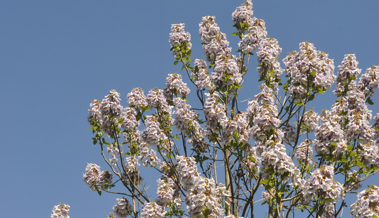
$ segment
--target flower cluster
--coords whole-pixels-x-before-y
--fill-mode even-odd
[[[116,198],[117,204],[113,206],[114,213],[120,218],[126,218],[129,214],[130,216],[133,210],[132,206],[126,198],[122,197],[123,198]]]
[[[336,96],[339,96],[346,93],[348,90],[348,85],[353,81],[357,80],[358,77],[362,70],[357,68],[359,62],[356,59],[356,58],[355,54],[346,54],[342,62],[338,67],[338,72],[336,82],[337,88],[333,91]]]
[[[115,131],[114,129],[116,125],[119,129],[120,128],[120,124],[118,118],[120,118],[121,113],[123,108],[120,104],[121,99],[120,98],[120,94],[114,90],[112,90],[109,95],[105,96],[105,97],[100,104],[100,110],[102,117],[101,116],[102,122],[102,128],[105,133],[111,136],[115,133]]]
[[[141,136],[142,141],[147,143],[149,145],[153,145],[157,146],[161,144],[163,141],[167,141],[168,139],[164,132],[160,127],[160,125],[155,116],[153,115],[148,115],[147,117],[146,115],[145,123],[146,129],[142,131]]]
[[[284,183],[288,181],[291,177],[295,181],[297,181],[297,178],[300,173],[299,169],[295,166],[291,158],[286,153],[286,149],[284,145],[279,143],[273,142],[272,145],[263,151],[262,156],[262,166],[261,164],[262,180],[266,180],[270,179],[270,175],[274,174],[274,172],[276,176],[285,176],[282,179]]]
[[[277,39],[271,38],[266,38],[261,40],[258,47],[259,51],[257,53],[257,57],[259,64],[257,70],[259,74],[261,79],[265,79],[266,83],[270,84],[270,87],[274,89],[274,93],[278,91],[278,87],[280,76],[283,71],[278,60],[278,56],[282,50],[279,46]]]
[[[375,144],[376,143],[372,140],[365,143],[364,144],[362,143],[360,144],[363,149],[359,149],[357,153],[358,153],[359,156],[363,157],[363,161],[362,161],[365,166],[369,168],[369,167],[374,166],[379,167],[379,147]]]
[[[127,108],[124,108],[121,116],[122,120],[122,124],[121,126],[125,129],[123,130],[130,131],[136,131],[138,127],[140,124],[139,119],[137,122],[136,116],[137,114],[134,108],[129,107],[125,107]]]
[[[264,84],[261,86],[262,90],[259,94],[255,95],[255,100],[248,103],[248,107],[247,111],[250,117],[249,119],[252,119],[252,135],[254,140],[263,142],[264,141],[271,138],[272,135],[276,139],[283,139],[283,132],[279,129],[280,121],[277,117],[278,113],[277,108],[274,104],[274,99],[273,90],[269,88]]]
[[[117,147],[113,147],[113,145],[109,145],[107,149],[108,155],[109,153],[112,157],[109,160],[112,165],[116,165],[118,160],[118,159],[116,158],[120,156],[120,152],[118,148]]]
[[[242,6],[237,7],[235,11],[232,14],[232,19],[235,25],[236,24],[245,23],[249,23],[249,21],[251,18],[253,14],[252,8],[253,6],[251,0],[246,0],[242,5]]]
[[[132,89],[132,91],[127,95],[127,99],[129,106],[134,107],[138,110],[140,111],[147,106],[146,98],[143,91],[140,87],[139,87]]]
[[[143,208],[143,212],[142,212],[140,217],[143,218],[164,218],[166,213],[166,212],[163,207],[159,205],[153,201],[154,202],[146,203],[145,204]]]
[[[150,109],[156,108],[158,112],[159,111],[165,112],[167,113],[171,113],[171,109],[172,107],[168,105],[167,101],[164,94],[164,91],[160,89],[155,88],[151,90],[150,90],[148,95],[146,97],[147,102]]]
[[[216,58],[217,56],[222,55],[229,55],[231,52],[231,48],[228,47],[230,43],[226,40],[226,36],[225,34],[220,32],[220,29],[217,24],[214,16],[207,16],[202,18],[202,21],[199,25],[199,32],[200,38],[206,43],[204,44],[203,45],[203,49],[207,58],[208,62],[213,62]]]
[[[144,167],[148,167],[149,165],[153,167],[155,167],[160,161],[157,156],[156,152],[152,148],[148,147],[146,143],[142,142],[138,147],[139,153],[138,159],[141,161],[144,166]]]
[[[186,101],[180,98],[174,98],[174,107],[175,105],[174,112],[173,110],[175,121],[174,119],[174,124],[177,129],[178,130],[183,133],[190,138],[190,143],[203,140],[204,136],[204,131],[197,120],[199,116],[195,111],[191,110],[191,106],[186,103]]]
[[[174,182],[171,178],[165,178],[164,180],[162,179],[158,179],[157,181],[158,185],[157,190],[157,200],[155,201],[156,203],[164,208],[165,207],[168,205],[173,202],[180,202],[180,198],[178,198],[180,194],[178,188]],[[182,204],[176,205],[180,208],[177,209],[180,209],[181,205]]]
[[[265,22],[263,19],[259,19],[254,17],[255,18],[250,19],[249,25],[250,25],[247,29],[247,34],[243,35],[241,40],[238,45],[241,50],[245,53],[249,53],[258,49],[259,44],[267,35],[266,27],[265,26]]]
[[[261,159],[258,155],[257,148],[252,146],[248,148],[248,149],[246,152],[246,157],[243,162],[244,168],[248,170],[249,173],[254,174],[258,173],[259,171],[259,165],[261,161]]]
[[[334,113],[330,111],[324,110],[321,116],[321,124],[317,130],[315,134],[316,138],[313,142],[315,149],[317,154],[324,154],[329,153],[332,149],[332,154],[337,156],[343,153],[347,148],[345,136],[344,132],[339,123],[339,117]]]
[[[302,164],[309,165],[313,164],[312,163],[313,149],[311,146],[311,141],[306,139],[299,145],[301,146],[297,147],[296,154],[295,156],[298,162]]]
[[[285,71],[290,78],[291,83],[288,89],[288,93],[295,99],[303,99],[308,91],[312,90],[316,92],[322,92],[328,90],[332,85],[336,77],[333,73],[335,67],[333,60],[328,58],[328,56],[325,52],[317,51],[313,44],[308,42],[301,42],[299,48],[300,46],[300,52],[294,51],[287,56],[287,57],[283,59],[283,62],[286,66]]]
[[[227,121],[227,117],[225,111],[225,106],[220,102],[221,98],[217,92],[212,93],[214,94],[205,93],[209,97],[205,100],[204,109],[204,114],[206,118],[207,129],[214,130],[212,131],[217,131],[217,127],[219,124]]]
[[[54,206],[52,212],[54,213],[51,216],[51,218],[70,218],[70,216],[68,216],[68,213],[70,209],[70,206],[66,204],[63,203],[59,203],[61,204]]]
[[[187,84],[182,81],[182,76],[179,74],[176,73],[172,74],[168,74],[167,78],[166,79],[166,87],[164,90],[164,96],[165,96],[167,100],[172,100],[174,94],[176,97],[179,93],[184,99],[189,94],[190,90],[187,86]]]
[[[170,37],[169,41],[171,45],[171,49],[172,48],[183,46],[187,49],[185,50],[190,50],[192,46],[191,41],[190,43],[191,37],[191,36],[189,32],[185,32],[184,28],[185,26],[184,22],[179,24],[172,24],[171,29]],[[178,50],[174,49],[172,49],[173,55],[176,57],[178,54]]]
[[[235,139],[238,144],[247,144],[251,137],[251,128],[249,128],[248,121],[248,115],[246,112],[242,112],[231,118],[225,121],[227,122],[222,122],[221,124],[223,128],[223,133],[222,142],[225,144],[229,144],[233,136]]]
[[[205,88],[209,90],[214,90],[214,86],[210,79],[209,74],[207,70],[207,65],[205,61],[201,59],[196,59],[194,64],[195,68],[192,74],[191,75],[192,78],[194,78],[196,86],[199,88],[197,89],[201,89]]]
[[[236,85],[240,84],[242,80],[242,76],[239,70],[236,57],[232,55],[221,55],[217,57],[214,70],[211,75],[211,80],[216,86],[217,87],[221,87],[224,85]]]
[[[177,156],[176,159],[178,163],[177,170],[178,173],[186,191],[187,191],[187,195],[185,199],[185,203],[187,204],[187,210],[190,216],[191,217],[198,218],[206,216],[211,217],[222,217],[224,212],[221,206],[222,198],[230,195],[226,190],[225,185],[219,184],[217,188],[215,183],[213,179],[210,179],[201,177],[197,170],[195,159],[192,157]]]
[[[83,178],[86,184],[90,186],[90,190],[95,191],[104,190],[108,190],[108,187],[111,185],[112,181],[112,174],[111,174],[107,171],[101,171],[99,166],[95,164],[89,163],[87,165],[85,174],[83,174]]]
[[[100,125],[102,121],[101,120],[100,103],[98,100],[94,99],[90,104],[90,106],[88,120],[89,123],[92,127],[95,123],[95,121],[100,123]]]
[[[323,165],[322,167],[313,171],[311,175],[307,180],[299,182],[300,187],[303,193],[304,204],[309,204],[313,200],[323,200],[326,204],[330,203],[334,203],[338,201],[344,194],[343,190],[343,186],[338,182],[334,180],[334,171],[333,166],[329,166]]]
[[[377,66],[373,65],[372,67],[368,68],[364,74],[360,77],[360,82],[359,80],[358,86],[363,92],[366,96],[373,96],[375,92],[375,89],[379,89],[379,66]]]
[[[302,134],[307,133],[311,133],[315,131],[318,127],[319,119],[320,119],[319,115],[315,112],[314,113],[313,108],[310,109],[310,110],[304,113],[303,118],[300,129],[300,133]]]
[[[137,167],[141,164],[138,163],[138,159],[136,157],[132,156],[128,157],[127,157],[124,164],[125,168],[127,172],[133,172],[137,171]]]
[[[369,186],[369,189],[366,189],[358,193],[357,197],[357,201],[350,206],[352,210],[350,215],[354,215],[356,217],[368,218],[377,216],[379,213],[379,187],[375,186],[376,185],[373,185]]]

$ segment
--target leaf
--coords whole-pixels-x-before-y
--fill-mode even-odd
[[[178,61],[176,61],[175,60],[174,65],[177,65]]]
[[[366,101],[369,105],[374,105],[374,103],[370,97],[368,97]]]
[[[361,167],[364,168],[365,168],[364,164],[362,162],[358,161],[357,160],[356,164]]]

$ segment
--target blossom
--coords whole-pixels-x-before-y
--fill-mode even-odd
[[[242,38],[238,45],[242,52],[247,53],[257,50],[260,43],[267,35],[266,27],[265,26],[265,22],[263,19],[259,19],[254,17],[254,18],[249,19],[249,23],[247,24],[251,25],[247,28],[247,33],[242,35]]]
[[[100,104],[99,108],[102,116],[102,128],[105,133],[111,136],[115,133],[115,129],[113,128],[117,127],[120,129],[121,125],[118,120],[119,119],[122,112],[123,107],[120,104],[121,98],[120,100],[120,95],[116,90],[112,90],[109,95],[105,96],[105,97]]]
[[[145,121],[146,129],[142,131],[141,136],[142,141],[143,141],[150,145],[154,145],[156,146],[160,145],[162,141],[165,141],[169,139],[167,137],[161,128],[159,123],[154,115],[147,115]]]
[[[363,93],[367,96],[373,96],[375,92],[376,91],[374,90],[379,88],[379,66],[376,66],[374,65],[369,68],[366,71],[360,78],[360,80],[358,84],[359,89],[363,91]]]
[[[172,24],[171,26],[171,30],[169,42],[170,42],[172,48],[179,47],[177,46],[184,45],[188,51],[189,50],[190,50],[192,46],[191,41],[190,43],[191,37],[191,36],[189,32],[185,32],[184,28],[185,26],[184,22],[179,24]],[[172,52],[175,57],[178,55],[178,50],[174,49],[173,48]]]
[[[101,124],[102,122],[101,117],[100,106],[100,102],[97,100],[95,99],[91,102],[89,112],[88,121],[92,127],[95,123],[94,121],[99,122]]]
[[[206,93],[206,96],[208,96],[205,101],[204,108],[204,114],[206,118],[206,121],[207,127],[208,129],[216,131],[218,125],[222,123],[227,121],[227,117],[225,111],[225,106],[220,102],[221,98],[217,92],[215,92],[212,94]]]
[[[333,166],[322,165],[322,167],[313,171],[310,177],[306,180],[300,183],[299,184],[303,194],[303,199],[305,204],[309,204],[313,200],[319,199],[320,200],[324,200],[324,202],[328,204],[337,202],[344,194],[343,190],[343,186],[338,182],[334,180],[334,171]]]
[[[167,206],[169,204],[174,200],[175,194],[177,195],[179,194],[178,191],[179,191],[174,182],[171,178],[167,178],[166,180],[158,179],[157,181],[158,185],[157,190],[157,199],[155,202],[159,205],[163,207]]]
[[[236,57],[232,55],[221,55],[216,58],[214,71],[211,74],[211,80],[213,84],[217,87],[221,87],[225,85],[237,85],[241,83],[242,79],[242,74],[241,74],[238,66],[237,63]]]
[[[130,107],[134,107],[138,110],[140,111],[145,107],[147,106],[146,98],[142,89],[143,88],[137,87],[139,88],[134,88],[129,94],[128,92],[127,99],[128,103]]]
[[[121,117],[123,122],[122,123],[122,128],[127,131],[136,131],[139,125],[140,125],[140,121],[138,119],[138,122],[136,116],[137,114],[134,108],[129,107],[125,107],[127,108],[124,108]]]
[[[378,187],[374,185],[370,185],[369,188],[362,191],[358,193],[357,197],[357,201],[350,206],[352,210],[350,215],[354,215],[356,217],[366,218],[373,217],[379,213],[379,187]]]
[[[295,156],[298,162],[302,164],[311,165],[312,163],[313,148],[309,145],[311,145],[311,141],[305,139],[297,148]]]
[[[127,157],[124,164],[125,168],[127,172],[134,172],[138,169],[137,168],[140,164],[139,165],[138,160],[136,157],[132,156],[129,156],[131,157]]]
[[[207,60],[211,62],[215,61],[218,56],[225,55],[227,56],[231,54],[231,48],[227,47],[229,46],[229,42],[227,41],[226,36],[224,33],[220,32],[220,29],[217,24],[214,16],[207,16],[202,18],[202,22],[199,25],[200,28],[199,31],[200,38],[206,43],[204,44],[203,45],[203,49],[207,58]]]
[[[172,74],[168,74],[167,78],[166,79],[166,87],[164,90],[164,95],[168,100],[172,100],[174,94],[176,96],[180,94],[182,97],[183,98],[187,98],[185,97],[189,94],[190,90],[187,86],[187,84],[182,81],[182,76],[179,74],[176,73]]]
[[[126,218],[129,214],[130,216],[133,210],[132,206],[126,198],[122,197],[116,199],[117,203],[117,204],[113,206],[114,213],[120,218]]]
[[[187,210],[191,217],[199,218],[204,216],[215,217],[222,217],[224,212],[221,206],[222,198],[230,195],[223,184],[219,184],[217,188],[213,178],[210,179],[201,177],[197,170],[196,162],[193,157],[176,156],[176,160],[178,161],[177,171],[179,174],[180,179],[183,183],[184,188],[187,192],[187,197],[186,195],[185,201],[187,205]]]
[[[317,129],[320,117],[319,116],[316,112],[313,111],[313,108],[310,109],[310,110],[304,113],[303,118],[300,129],[300,134],[309,133],[313,132]]]
[[[141,161],[144,166],[144,167],[148,167],[149,165],[153,167],[155,167],[160,161],[157,156],[155,151],[152,148],[148,147],[146,143],[144,142],[143,142],[138,146],[139,154],[138,159]]]
[[[253,15],[252,7],[253,7],[251,0],[246,0],[242,5],[242,6],[237,7],[235,11],[232,14],[232,19],[235,24],[246,23],[247,23],[250,18],[251,20],[251,16]]]
[[[175,107],[173,112],[175,121],[174,122],[175,127],[181,132],[185,134],[186,134],[186,136],[190,137],[190,142],[202,141],[204,137],[204,131],[200,124],[199,125],[198,118],[199,116],[195,111],[191,110],[190,104],[189,106],[186,102],[186,101],[180,98],[174,98],[174,105]]]
[[[337,88],[333,91],[336,96],[339,96],[345,93],[345,95],[348,90],[346,90],[346,89],[351,82],[352,81],[356,81],[358,77],[362,70],[357,68],[359,62],[356,59],[356,58],[355,54],[345,54],[344,58],[342,62],[338,67],[338,72],[336,82]]]
[[[68,213],[70,209],[70,206],[66,204],[63,203],[59,203],[61,204],[54,206],[52,212],[54,213],[51,216],[51,218],[70,218],[70,216],[68,216]]]
[[[313,89],[314,92],[320,92],[328,90],[332,85],[336,77],[333,73],[335,67],[333,59],[329,59],[327,54],[321,51],[317,51],[313,44],[308,42],[303,42],[299,44],[300,50],[299,52],[295,51],[291,52],[287,57],[283,59],[283,62],[286,66],[285,71],[290,78],[291,79],[291,83],[288,89],[288,93],[295,99],[303,99],[305,95],[309,90]]]
[[[282,176],[287,175],[282,179],[284,183],[292,177],[295,182],[300,173],[299,169],[295,166],[291,158],[286,153],[286,149],[284,145],[276,142],[272,142],[272,144],[263,151],[262,156],[262,163],[261,167],[262,177],[263,180],[268,180],[273,173],[278,176]]]
[[[142,217],[140,218],[164,218],[166,213],[164,210],[164,208],[153,201],[154,202],[146,203],[145,201],[145,204],[143,208],[143,211],[140,216]]]
[[[211,75],[208,72],[206,63],[204,60],[200,59],[195,59],[194,68],[196,69],[191,73],[191,77],[194,78],[195,82],[195,84],[198,88],[199,89],[205,88],[209,90],[214,90],[215,87],[214,86],[210,79],[209,75]]]
[[[107,171],[100,171],[100,166],[96,165],[97,164],[88,163],[87,165],[85,174],[83,174],[83,178],[86,184],[90,186],[90,190],[94,191],[97,190],[97,191],[102,190],[108,190],[109,185],[112,183],[112,174],[111,174]]]

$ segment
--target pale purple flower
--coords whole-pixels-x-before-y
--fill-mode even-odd
[[[251,0],[246,0],[242,5],[242,6],[237,7],[235,11],[232,14],[232,19],[234,23],[239,25],[241,23],[248,23],[249,20],[253,14],[252,8],[253,6]]]
[[[143,208],[143,210],[140,216],[142,218],[164,218],[166,213],[166,212],[163,207],[159,205],[153,201],[154,202],[147,203],[146,201],[145,204]]]
[[[370,218],[378,215],[379,211],[379,187],[378,187],[374,185],[370,185],[369,188],[362,191],[358,193],[357,197],[357,201],[350,206],[352,210],[350,214],[356,216],[354,217],[366,218]]]
[[[128,103],[130,107],[134,107],[138,110],[140,111],[145,107],[147,106],[146,98],[142,89],[143,88],[137,87],[139,88],[134,88],[129,94],[128,92],[127,99]]]
[[[186,44],[187,51],[188,50],[190,50],[192,46],[191,41],[190,43],[191,37],[191,36],[189,32],[185,32],[184,28],[185,26],[184,22],[179,24],[172,24],[171,26],[171,30],[170,37],[169,41],[171,45],[171,48]],[[178,51],[174,49],[172,51],[174,56],[176,57],[178,55]]]
[[[167,100],[172,100],[173,96],[174,94],[176,98],[179,95],[181,95],[183,99],[184,98],[189,94],[190,90],[187,86],[187,84],[182,81],[182,76],[179,74],[176,73],[172,74],[168,74],[168,76],[166,78],[166,87],[164,90],[164,96],[165,96]]]
[[[147,144],[143,142],[138,147],[140,156],[139,154],[138,158],[142,163],[144,166],[145,167],[151,166],[154,167],[159,164],[160,160],[161,159],[158,159],[156,152],[151,148],[147,146]]]
[[[113,206],[114,213],[120,218],[125,218],[133,212],[133,210],[132,206],[126,198],[122,197],[117,199],[116,198],[117,204]]]
[[[333,91],[336,96],[339,96],[346,93],[348,90],[345,89],[346,86],[346,89],[351,82],[356,82],[360,73],[361,73],[361,69],[357,68],[359,63],[356,59],[356,58],[355,54],[345,54],[344,58],[342,62],[338,67],[338,72],[336,82],[337,88]]]
[[[68,216],[68,213],[70,209],[70,206],[66,204],[63,203],[59,203],[61,204],[54,206],[52,212],[54,213],[51,216],[51,218],[70,218],[70,216]]]
[[[104,190],[108,190],[108,186],[112,183],[112,174],[111,174],[107,171],[101,171],[99,166],[95,164],[88,163],[87,165],[85,174],[83,174],[83,178],[86,184],[90,186],[90,190],[95,191]]]

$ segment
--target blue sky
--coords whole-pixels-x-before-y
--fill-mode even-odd
[[[171,24],[184,23],[192,36],[193,58],[204,58],[198,35],[198,25],[204,15],[215,15],[222,32],[226,33],[233,51],[237,49],[238,37],[230,35],[233,31],[231,13],[244,1],[210,0],[177,1],[171,0],[153,1],[109,0],[13,0],[0,2],[0,56],[1,104],[0,111],[3,117],[0,127],[2,143],[4,148],[0,158],[2,169],[0,207],[1,217],[49,217],[53,206],[63,201],[71,206],[70,217],[106,217],[115,203],[116,196],[108,194],[99,197],[96,192],[91,192],[81,178],[87,163],[96,163],[107,169],[101,157],[98,147],[92,145],[92,133],[87,122],[87,112],[92,98],[102,99],[112,88],[121,93],[122,103],[126,105],[126,94],[134,87],[141,87],[147,92],[154,87],[163,88],[167,73],[180,72],[180,66],[175,66],[168,41]],[[333,59],[337,68],[346,53],[355,53],[363,73],[371,64],[379,65],[378,42],[379,2],[374,0],[357,1],[353,0],[338,1],[270,0],[253,1],[254,16],[265,20],[269,38],[277,38],[283,50],[280,57],[284,58],[291,50],[298,50],[299,42],[308,41],[314,43],[317,49],[324,51]],[[252,66],[245,78],[245,86],[241,92],[241,99],[252,98],[259,90],[258,77]],[[330,91],[318,98],[316,107],[329,109],[335,98]],[[155,186],[156,177],[144,179]],[[251,66],[256,65],[256,57],[252,56]],[[378,106],[379,98],[377,94],[373,100]],[[379,176],[375,176],[370,183],[375,183]],[[377,106],[372,108],[374,113],[378,113]]]

